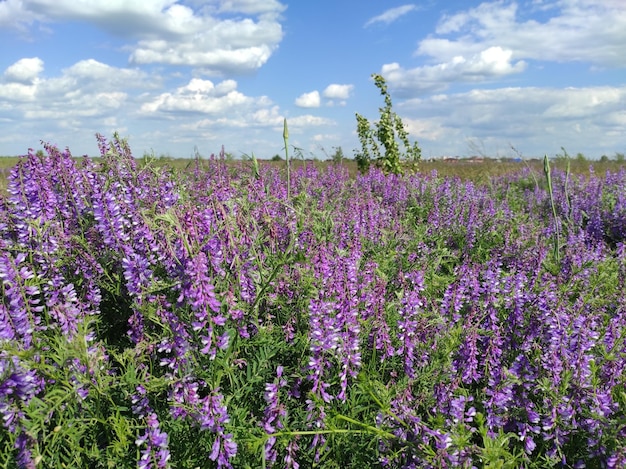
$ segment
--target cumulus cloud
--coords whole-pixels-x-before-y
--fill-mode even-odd
[[[73,104],[71,116],[66,120],[71,121],[77,117],[100,117],[109,115],[109,113],[114,112],[121,108],[127,100],[128,94],[120,91],[113,91],[109,92],[81,93],[81,99],[89,100],[89,105],[78,106],[80,99],[73,98],[68,101]],[[60,107],[60,103],[52,103],[54,104],[51,108],[36,107],[25,109],[23,115],[25,119],[32,120],[57,119],[59,124],[67,127],[65,119],[59,119]],[[81,125],[77,121],[76,125]],[[108,119],[115,117],[109,116]]]
[[[426,140],[435,141],[445,136],[446,136],[446,130],[441,122],[437,122],[430,119],[417,119],[407,118],[402,120],[405,126],[405,128],[409,134],[410,140],[416,139],[419,141]]]
[[[407,4],[401,6],[392,8],[387,10],[381,14],[371,18],[365,23],[364,27],[368,27],[374,24],[379,23],[383,23],[386,25],[388,25],[410,12],[418,8],[412,4]]]
[[[136,112],[140,99],[137,94],[143,92],[148,94],[161,83],[160,78],[138,70],[114,67],[91,59],[78,62],[53,75],[44,76],[41,72],[44,68],[44,61],[31,60],[27,62],[19,61],[5,69],[0,76],[0,119],[3,123],[3,129],[11,138],[5,145],[12,145],[14,154],[23,151],[30,146],[35,148],[40,140],[49,141],[64,146],[74,143],[72,150],[77,154],[84,154],[96,148],[93,136],[96,132],[106,133],[123,132],[127,129],[129,120]]]
[[[5,102],[2,107],[11,111],[13,110],[13,106],[9,103],[23,102],[35,100],[36,96],[37,87],[34,85],[18,83],[7,83],[5,84],[0,84],[0,96]]]
[[[27,26],[35,21],[40,15],[33,11],[29,11],[25,9],[22,0],[5,0],[0,2],[0,27],[6,30],[17,30],[22,32],[26,31]]]
[[[7,68],[4,73],[4,77],[7,81],[25,84],[32,84],[38,77],[44,68],[44,63],[38,56],[33,58],[24,58],[19,60]]]
[[[143,87],[150,88],[156,86],[157,83],[146,80],[147,74],[137,69],[115,67],[98,61],[94,59],[86,59],[77,62],[64,70],[60,79],[51,79],[48,83],[55,83],[60,80],[62,82],[70,79],[74,83],[79,82],[81,87],[96,87],[99,89],[116,89],[120,87]]]
[[[391,89],[404,98],[431,92],[442,92],[457,83],[473,83],[492,82],[499,79],[524,72],[533,61],[556,62],[583,62],[595,67],[626,67],[626,55],[622,52],[626,47],[626,2],[615,1],[599,2],[588,0],[558,0],[524,5],[524,8],[542,9],[541,17],[543,21],[536,19],[525,19],[528,11],[524,10],[515,2],[484,2],[476,7],[443,16],[439,22],[434,33],[419,42],[415,55],[426,57],[426,65],[408,69],[397,63],[384,64],[380,73],[387,79]]]
[[[384,64],[380,72],[386,79],[390,86],[406,96],[416,92],[420,93],[445,90],[451,83],[458,82],[472,83],[485,81],[524,71],[527,65],[524,61],[512,62],[512,51],[503,49],[499,47],[491,47],[468,57],[458,55],[453,57],[447,62],[434,65],[428,65],[406,70],[397,63]]]
[[[143,2],[116,0],[109,1],[103,0],[80,1],[62,0],[22,0],[19,16],[33,16],[40,21],[52,22],[57,21],[76,20],[92,23],[105,30],[124,37],[140,37],[146,35],[165,35],[172,36],[197,32],[202,26],[202,18],[195,16],[192,9],[173,0],[159,0],[147,2]]]
[[[323,97],[330,99],[334,99],[345,100],[349,98],[355,85],[349,84],[329,84],[322,93]]]
[[[548,118],[578,119],[604,115],[610,116],[615,114],[616,110],[622,105],[626,97],[624,89],[609,87],[594,87],[592,88],[568,88],[556,91],[560,98],[552,103],[543,111],[542,116]]]
[[[157,84],[158,80],[147,80],[145,73],[138,70],[113,67],[91,59],[80,61],[63,70],[59,76],[48,78],[38,76],[44,70],[44,63],[39,57],[20,60],[8,67],[3,73],[4,82],[0,82],[0,96],[9,102],[38,101],[32,105],[17,108],[19,112],[29,112],[34,115],[47,109],[58,115],[71,108],[73,113],[96,114],[103,103],[107,108],[112,99],[124,98],[125,94],[119,88],[145,87],[150,88]]]
[[[268,104],[267,98],[251,98],[236,90],[237,85],[234,80],[227,80],[215,85],[212,81],[194,78],[186,85],[178,88],[172,93],[163,93],[141,106],[141,113],[151,114],[159,112],[164,113],[178,112],[187,113],[216,114],[222,113],[238,107],[260,104]]]
[[[35,147],[40,140],[70,144],[74,153],[92,153],[96,146],[92,136],[97,132],[107,134],[132,128],[131,142],[135,151],[149,150],[156,145],[173,145],[191,151],[196,143],[210,144],[213,152],[226,144],[232,151],[257,149],[246,145],[256,142],[264,149],[281,140],[284,113],[265,96],[248,96],[238,90],[236,80],[228,79],[216,82],[196,77],[168,92],[163,91],[164,80],[161,76],[131,68],[113,67],[89,58],[64,69],[56,76],[44,77],[34,73],[39,69],[38,62],[32,62],[30,67],[24,66],[29,62],[20,62],[0,72],[0,119],[6,134],[11,134],[11,145],[19,145],[15,151],[21,151],[29,146]],[[290,129],[296,133],[306,126],[324,126],[330,121],[314,116],[295,116],[289,120]],[[241,148],[241,129],[245,129],[246,139],[245,146]],[[8,81],[8,76],[21,79],[26,82]],[[275,130],[276,138],[269,136],[268,129]],[[154,122],[165,121],[165,128]],[[189,156],[191,152],[177,155]]]
[[[603,153],[610,154],[623,145],[623,138],[619,132],[624,120],[623,102],[626,98],[626,86],[620,87],[587,87],[575,88],[509,87],[486,90],[473,90],[462,93],[440,94],[408,100],[398,105],[398,109],[412,136],[416,136],[420,142],[425,141],[435,154],[464,154],[458,143],[468,139],[483,142],[489,154],[494,155],[499,151],[509,151],[511,143],[526,155],[537,156],[558,151],[562,145],[574,152],[580,151],[592,157],[597,157]],[[590,140],[589,135],[603,135],[602,141]],[[546,147],[546,142],[553,142],[554,148]]]
[[[334,121],[331,119],[310,115],[305,115],[295,116],[289,118],[289,126],[300,127],[306,128],[310,126],[316,126],[333,125]]]
[[[6,119],[7,123],[5,128],[18,136],[23,134],[23,141],[29,141],[34,135],[37,140],[46,139],[48,135],[63,135],[64,130],[71,133],[82,132],[92,136],[96,131],[121,130],[124,126],[109,127],[110,123],[117,122],[116,117],[122,109],[125,116],[132,113],[132,100],[128,91],[134,88],[142,87],[147,90],[159,83],[157,79],[148,80],[146,74],[137,70],[112,67],[92,59],[78,62],[62,71],[58,76],[48,77],[41,77],[40,73],[44,67],[43,61],[36,59],[23,59],[8,67],[3,73],[4,81],[0,81],[0,97],[4,104],[0,109],[0,119]],[[41,122],[46,122],[44,133],[38,127]]]
[[[444,16],[436,27],[436,34],[421,40],[415,54],[432,57],[436,62],[447,62],[457,55],[470,55],[494,46],[512,51],[514,60],[528,59],[563,62],[582,62],[609,67],[626,67],[626,55],[622,52],[626,46],[626,2],[612,0],[600,2],[593,0],[561,0],[544,3],[542,16],[548,16],[544,22],[533,19],[525,20],[524,15],[517,3],[485,2],[474,8]]]
[[[250,19],[216,21],[207,28],[193,35],[187,35],[175,41],[159,39],[150,39],[140,40],[130,55],[130,61],[137,64],[160,63],[175,65],[187,65],[206,68],[213,71],[245,72],[260,68],[268,60],[282,38],[282,28],[276,21],[261,20],[257,22]]]
[[[300,95],[295,101],[295,105],[299,107],[308,108],[316,108],[320,106],[321,101],[319,92],[315,89],[314,91]]]
[[[282,136],[284,122],[285,116],[280,111],[278,106],[273,105],[270,107],[262,108],[250,113],[238,113],[214,117],[210,117],[193,122],[184,126],[186,128],[218,128],[223,129],[244,128],[248,130],[253,129],[266,129],[271,128],[275,130],[277,136]],[[290,133],[298,133],[309,127],[316,127],[336,124],[333,120],[307,114],[302,115],[290,116],[288,119]]]
[[[286,7],[275,0],[222,0],[219,7],[219,11],[230,12],[237,12],[249,14],[272,14],[284,11]]]
[[[195,9],[177,0],[156,0],[148,2],[131,2],[120,0],[93,0],[89,2],[65,0],[8,0],[0,3],[0,25],[17,24],[74,20],[93,24],[102,29],[130,41],[124,48],[129,51],[129,61],[134,64],[149,64],[154,63],[203,67],[207,72],[216,74],[230,72],[246,73],[257,69],[265,64],[284,36],[279,15],[286,8],[277,1],[236,0],[220,2],[219,8],[204,3]]]

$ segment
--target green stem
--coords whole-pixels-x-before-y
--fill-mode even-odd
[[[556,210],[556,206],[554,200],[553,193],[553,189],[551,177],[551,173],[550,164],[547,155],[544,155],[544,171],[547,181],[550,200],[555,227],[554,246],[554,253],[556,261],[559,262],[560,258],[560,254],[559,250],[560,244],[560,238],[558,220],[558,216]]]
[[[364,430],[340,429],[333,429],[329,430],[320,430],[298,431],[288,431],[278,432],[271,434],[266,435],[269,437],[296,436],[319,435],[326,434],[366,434],[371,432]],[[393,437],[395,435],[390,435]]]
[[[369,433],[374,433],[382,437],[392,439],[397,437],[393,434],[376,427],[358,421],[346,416],[342,415],[337,415],[337,418],[352,424],[359,426],[363,428]],[[355,432],[362,433],[361,431],[351,430]]]
[[[571,200],[569,194],[569,188],[568,190],[570,176],[571,172],[570,162],[570,158],[568,156],[567,160],[566,173],[564,188],[564,195],[568,206],[567,221],[567,228],[569,228],[571,221],[572,209]]]
[[[288,142],[289,138],[287,122],[286,117],[284,120],[284,125],[283,136],[285,148],[285,154],[287,174],[287,199],[290,200],[290,164],[288,150]]]

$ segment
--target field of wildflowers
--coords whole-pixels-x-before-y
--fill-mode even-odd
[[[26,155],[9,175],[7,196],[0,199],[0,416],[0,467],[181,468],[308,468],[571,467],[626,468],[626,170],[577,177],[554,169],[549,187],[540,174],[526,168],[483,184],[433,174],[384,175],[377,170],[351,178],[341,166],[301,167],[291,172],[289,191],[279,168],[226,164],[220,157],[199,161],[185,172],[135,162],[125,141],[98,137],[102,159],[76,161],[68,152],[46,145],[47,155]]]

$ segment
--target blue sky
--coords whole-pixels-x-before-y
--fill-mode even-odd
[[[109,136],[116,131],[128,139],[136,157],[148,152],[188,158],[196,148],[205,156],[222,148],[238,157],[252,153],[264,159],[282,151],[282,121],[287,117],[291,144],[301,148],[305,156],[323,159],[340,145],[349,157],[358,145],[355,116],[357,112],[374,121],[383,102],[370,76],[378,72],[386,78],[396,111],[403,119],[412,138],[418,141],[425,157],[460,155],[513,156],[516,151],[527,157],[558,154],[562,146],[573,155],[579,151],[592,158],[626,151],[626,0],[563,0],[475,1],[431,0],[419,2],[356,0],[279,1],[275,0],[0,0],[0,155],[14,155],[41,148],[40,140],[68,148],[76,155],[97,153],[95,132]]]

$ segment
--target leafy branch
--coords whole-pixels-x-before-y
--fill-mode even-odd
[[[378,74],[372,74],[374,82],[384,99],[385,105],[379,108],[380,120],[372,124],[360,114],[356,113],[357,125],[357,132],[362,149],[356,153],[355,158],[360,172],[367,172],[373,159],[376,167],[382,169],[384,173],[403,174],[402,160],[404,159],[416,164],[421,158],[421,150],[416,142],[410,143],[407,132],[400,116],[393,111],[391,98],[384,77]]]

